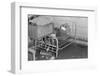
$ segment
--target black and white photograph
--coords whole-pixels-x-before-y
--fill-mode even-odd
[[[82,6],[84,7],[80,7],[67,5],[63,7],[62,7],[58,5],[57,7],[53,6],[45,6],[47,5],[41,6],[37,4],[35,6],[34,3],[25,3],[15,2],[11,4],[11,72],[16,74],[29,73],[39,73],[56,72],[65,71],[65,72],[70,70],[71,71],[70,75],[72,73],[72,69],[74,71],[79,70],[86,71],[89,69],[93,69],[95,68],[96,60],[98,61],[96,57],[97,56],[96,52],[97,53],[99,54],[97,48],[100,46],[94,41],[97,41],[97,37],[95,37],[99,34],[96,34],[97,29],[96,28],[96,14],[97,10],[93,8]]]
[[[72,59],[81,59],[88,58],[88,17],[76,16],[68,16],[52,15],[39,15],[29,14],[27,15],[28,27],[28,48],[28,61],[49,60],[55,60]]]

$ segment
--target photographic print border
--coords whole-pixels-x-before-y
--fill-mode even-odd
[[[83,9],[84,8],[80,9],[81,8],[78,9],[77,7],[65,8],[57,8],[47,7],[43,7],[39,6],[41,7],[35,7],[32,3],[31,5],[27,3],[17,3],[15,2],[11,4],[11,10],[12,8],[11,13],[12,17],[11,15],[12,19],[11,17],[11,21],[12,27],[11,25],[12,33],[11,31],[12,35],[11,34],[12,40],[11,38],[12,42],[12,44],[11,48],[12,46],[11,57],[11,71],[14,73],[21,73],[23,69],[22,68],[22,49],[21,45],[22,45],[21,41],[22,37],[22,29],[21,31],[22,27],[22,24],[21,21],[22,23],[21,19],[22,21],[21,14],[22,10],[20,9],[25,8],[33,8],[46,9],[61,10],[67,10],[74,11],[72,10],[77,11],[85,11],[89,12],[87,11],[94,12],[97,10],[95,9],[88,8],[86,9],[87,8]],[[18,39],[20,40],[16,40],[17,39]],[[18,43],[16,42],[18,41]],[[18,25],[20,26],[17,26]],[[20,33],[17,33],[18,32]]]

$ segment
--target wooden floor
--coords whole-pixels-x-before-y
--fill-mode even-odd
[[[73,43],[75,44],[72,44],[62,50],[59,50],[59,54],[57,58],[55,59],[71,59],[84,58],[88,58],[88,46],[84,46],[77,44]]]
[[[75,59],[84,58],[88,58],[88,46],[84,46],[77,44],[73,43],[67,47],[66,46],[63,50],[59,50],[58,54],[58,58],[57,56],[56,60],[61,59]],[[29,51],[28,55],[28,59],[29,61],[33,60],[33,59],[32,55],[33,56]],[[37,52],[37,54],[40,59],[36,59],[38,60],[42,60],[39,54]]]

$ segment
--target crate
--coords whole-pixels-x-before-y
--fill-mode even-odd
[[[46,25],[41,25],[43,26],[39,25],[29,25],[28,30],[29,37],[33,39],[37,39],[47,35],[53,32],[53,26],[54,28],[53,23],[50,23]]]

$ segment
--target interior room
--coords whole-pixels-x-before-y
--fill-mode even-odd
[[[79,59],[88,58],[88,17],[72,16],[64,16],[48,15],[40,15],[28,14],[28,61],[48,60],[52,60],[69,59]]]

